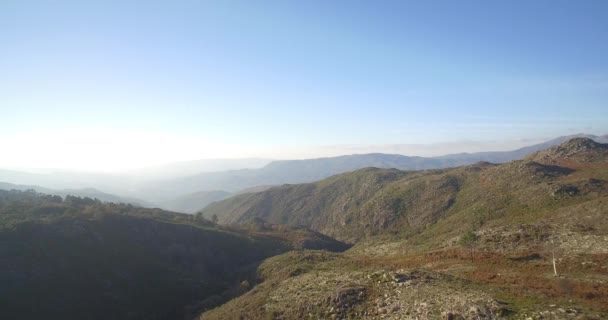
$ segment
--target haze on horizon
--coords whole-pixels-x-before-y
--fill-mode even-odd
[[[197,159],[250,158],[295,159],[372,152],[427,156],[461,152],[510,150],[564,135],[579,133],[608,134],[608,3],[604,1],[511,1],[502,3],[482,1],[453,2],[359,1],[49,1],[9,0],[0,2],[0,168],[49,168],[98,171],[116,171]]]

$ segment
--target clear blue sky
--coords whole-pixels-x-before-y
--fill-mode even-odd
[[[248,150],[242,155],[253,156],[257,147],[362,144],[368,145],[541,138],[579,132],[608,134],[608,1],[177,1],[46,1],[0,0],[0,136],[33,144],[37,136],[68,140],[73,132],[83,140],[111,146],[119,135],[131,135],[126,140],[135,144],[144,136],[208,141],[208,155],[174,151],[184,157],[241,156],[237,149]],[[170,147],[148,141],[140,144],[146,148]]]

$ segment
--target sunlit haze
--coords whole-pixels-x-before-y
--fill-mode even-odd
[[[0,168],[50,168],[107,172],[146,167],[182,160],[255,157],[275,159],[295,159],[377,152],[427,156],[463,152],[509,150],[575,133],[608,134],[608,2],[602,1],[429,1],[163,1],[5,1],[0,2]]]
[[[608,0],[0,0],[0,320],[65,320],[202,319],[206,320],[393,319],[608,319]]]

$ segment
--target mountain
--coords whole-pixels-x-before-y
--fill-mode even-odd
[[[30,191],[0,191],[0,319],[348,319],[603,319],[608,317],[608,290],[605,285],[608,238],[608,145],[579,137],[504,164],[481,162],[460,167],[410,171],[387,168],[364,168],[311,183],[274,186],[264,191],[240,194],[211,204],[199,214],[191,215],[72,196],[63,198]],[[217,225],[204,218],[215,214],[224,225]]]
[[[98,200],[69,196],[64,198],[27,191],[0,191],[0,306],[0,319],[179,319],[192,318],[197,312],[214,306],[246,290],[254,279],[256,267],[264,258],[294,249],[316,249],[345,250],[344,244],[305,229],[278,228],[269,224],[253,230],[219,228],[212,223],[199,217],[160,210],[139,208],[126,204],[103,203]]]
[[[158,197],[173,196],[206,190],[223,190],[234,192],[247,188],[262,185],[279,185],[289,183],[301,183],[317,181],[333,175],[356,170],[367,167],[392,168],[403,170],[418,170],[447,168],[471,164],[482,161],[497,163],[501,163],[523,158],[532,153],[561,143],[574,137],[584,136],[602,141],[606,141],[606,136],[579,135],[562,137],[540,144],[506,152],[487,152],[467,154],[457,154],[438,157],[415,157],[377,153],[371,154],[348,155],[336,157],[301,160],[288,160],[274,161],[259,169],[249,169],[220,172],[205,173],[183,178],[149,183],[138,187],[141,192]]]
[[[145,201],[139,199],[127,197],[121,197],[116,195],[105,193],[94,188],[72,189],[55,190],[34,185],[20,185],[4,182],[0,182],[0,190],[18,190],[22,191],[29,190],[34,190],[40,193],[54,195],[58,195],[64,197],[68,195],[82,197],[87,197],[100,200],[104,202],[125,203],[145,207],[153,207],[153,205]]]
[[[234,194],[224,191],[202,191],[182,196],[160,203],[159,206],[164,209],[179,212],[192,214],[197,212],[214,202],[225,199],[231,196],[241,194],[262,192],[272,187],[273,186],[257,186],[241,190]]]
[[[454,161],[460,161],[460,165],[464,165],[482,161],[494,163],[502,163],[521,159],[526,156],[541,150],[549,148],[560,144],[574,138],[585,138],[592,139],[600,143],[608,143],[608,135],[599,136],[584,134],[574,134],[576,135],[564,136],[553,139],[546,142],[521,148],[511,151],[486,152],[453,154],[439,157],[436,157],[440,159],[450,159]]]
[[[344,253],[330,253],[319,251],[290,252],[267,259],[257,267],[258,283],[253,289],[217,308],[202,313],[198,319],[299,319],[304,318],[329,319],[603,319],[608,317],[608,291],[604,285],[608,251],[608,145],[584,138],[576,138],[505,164],[480,163],[454,168],[411,172],[392,169],[368,168],[331,177],[320,182],[275,187],[260,193],[240,195],[209,205],[202,215],[218,214],[221,223],[246,225],[252,221],[304,226],[355,245]]]
[[[392,168],[403,170],[419,170],[445,168],[471,164],[481,161],[501,163],[522,158],[534,152],[556,145],[573,137],[590,137],[600,142],[608,142],[608,136],[578,135],[562,137],[544,143],[506,152],[488,152],[465,154],[456,154],[437,157],[415,157],[377,153],[369,154],[360,154],[318,159],[273,161],[267,164],[268,160],[258,159],[230,160],[222,167],[222,160],[205,160],[172,164],[165,168],[150,168],[137,173],[129,173],[125,175],[64,172],[58,172],[39,174],[0,170],[0,180],[17,184],[36,185],[54,189],[78,189],[91,187],[124,197],[140,198],[156,206],[187,195],[203,191],[223,190],[232,193],[249,188],[264,185],[279,185],[287,183],[301,183],[317,181],[338,174],[352,171],[367,167]],[[195,171],[230,168],[240,168],[235,170],[212,172]],[[169,176],[184,175],[189,175],[176,178],[168,178]]]
[[[368,200],[372,197],[387,184],[408,175],[408,173],[394,169],[388,169],[369,168],[349,173],[342,174],[314,183],[290,185],[275,187],[263,192],[239,195],[211,204],[201,211],[206,218],[217,214],[220,223],[225,224],[243,223],[257,217],[272,223],[294,225],[292,226],[305,225],[333,237],[341,237],[351,240],[341,234],[331,231],[347,232],[345,222],[351,218],[349,214],[357,204]],[[360,236],[364,230],[352,231]]]
[[[261,186],[248,187],[250,188],[243,189],[235,193],[235,195],[250,193],[255,193],[265,191],[275,186],[273,185],[259,185]]]
[[[314,183],[279,186],[260,193],[238,195],[209,205],[201,212],[205,216],[217,215],[221,224],[239,224],[254,218],[259,218],[272,223],[307,227],[343,241],[354,243],[366,237],[388,232],[416,233],[448,216],[468,215],[473,207],[483,211],[478,218],[483,220],[485,216],[495,212],[526,210],[543,210],[546,205],[560,202],[545,189],[557,190],[569,186],[581,193],[576,199],[583,201],[592,195],[604,195],[608,190],[608,185],[601,180],[592,183],[582,178],[574,179],[581,176],[603,179],[607,173],[601,171],[608,168],[608,146],[586,138],[575,138],[560,145],[531,155],[525,159],[499,165],[483,163],[462,167],[421,171],[402,171],[395,169],[368,168],[338,175]]]
[[[568,166],[570,165],[586,163],[597,163],[601,164],[608,159],[608,144],[603,144],[587,138],[574,138],[560,145],[536,153],[527,158],[527,159],[544,163]]]
[[[254,169],[262,167],[273,161],[269,159],[257,158],[244,158],[240,159],[207,159],[187,161],[175,162],[162,165],[124,172],[122,175],[139,177],[148,180],[168,179],[193,175],[205,172],[213,172],[234,170],[243,169]]]
[[[223,191],[202,191],[183,196],[161,203],[160,206],[165,209],[178,212],[187,213],[195,213],[209,204],[216,201],[222,200],[230,196],[231,194],[227,192]]]

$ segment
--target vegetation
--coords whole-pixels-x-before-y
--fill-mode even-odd
[[[239,195],[212,205],[194,216],[155,209],[143,209],[127,204],[104,203],[90,198],[49,196],[30,191],[0,191],[0,318],[173,319],[198,318],[207,319],[436,319],[567,318],[598,319],[608,317],[608,291],[605,285],[608,250],[608,146],[577,139],[519,160],[500,165],[483,163],[457,168],[411,172],[392,169],[369,168],[343,174],[314,183],[274,187],[262,192]],[[335,238],[354,244],[351,248]]]
[[[254,218],[259,218],[274,224],[302,225],[345,242],[352,243],[375,236],[391,234],[401,237],[414,237],[433,246],[459,236],[471,228],[502,226],[520,223],[540,223],[556,209],[576,205],[608,195],[608,176],[605,162],[575,162],[573,157],[569,157],[569,163],[558,165],[552,161],[547,163],[539,162],[538,155],[534,155],[529,158],[500,165],[482,163],[460,168],[411,172],[406,172],[393,169],[369,168],[339,175],[313,183],[276,187],[260,193],[239,195],[210,205],[202,211],[204,217],[218,216],[220,224],[241,224]],[[579,150],[580,138],[542,153],[561,153],[568,148]],[[598,160],[606,156],[602,145],[589,140],[594,144]]]
[[[478,240],[478,237],[473,231],[469,230],[462,236],[460,240],[460,244],[464,247],[469,249],[470,251],[471,258],[471,262],[473,262],[473,251]]]
[[[603,284],[606,275],[608,220],[608,146],[577,139],[518,161],[500,165],[484,163],[459,168],[416,172],[380,169],[366,169],[340,175],[312,184],[280,186],[257,194],[239,196],[213,205],[203,211],[204,215],[217,214],[220,222],[261,225],[280,221],[290,225],[303,224],[321,232],[356,244],[343,254],[326,255],[320,252],[289,253],[269,259],[257,269],[260,283],[254,289],[222,306],[201,315],[201,319],[227,319],[243,317],[250,319],[279,319],[314,318],[359,319],[460,318],[492,319],[501,318],[526,319],[567,318],[598,319],[608,317],[608,291]],[[559,268],[559,277],[554,277],[553,260]],[[561,240],[548,250],[552,238]]]
[[[219,229],[205,218],[153,209],[141,209],[128,204],[105,203],[89,198],[48,196],[31,191],[0,191],[0,302],[0,319],[171,319],[192,318],[197,311],[212,307],[242,292],[241,282],[253,280],[256,266],[265,258],[294,248],[287,236],[280,237],[270,232],[262,235],[248,234],[240,230]],[[311,245],[322,247],[303,231],[300,237],[310,239]]]

